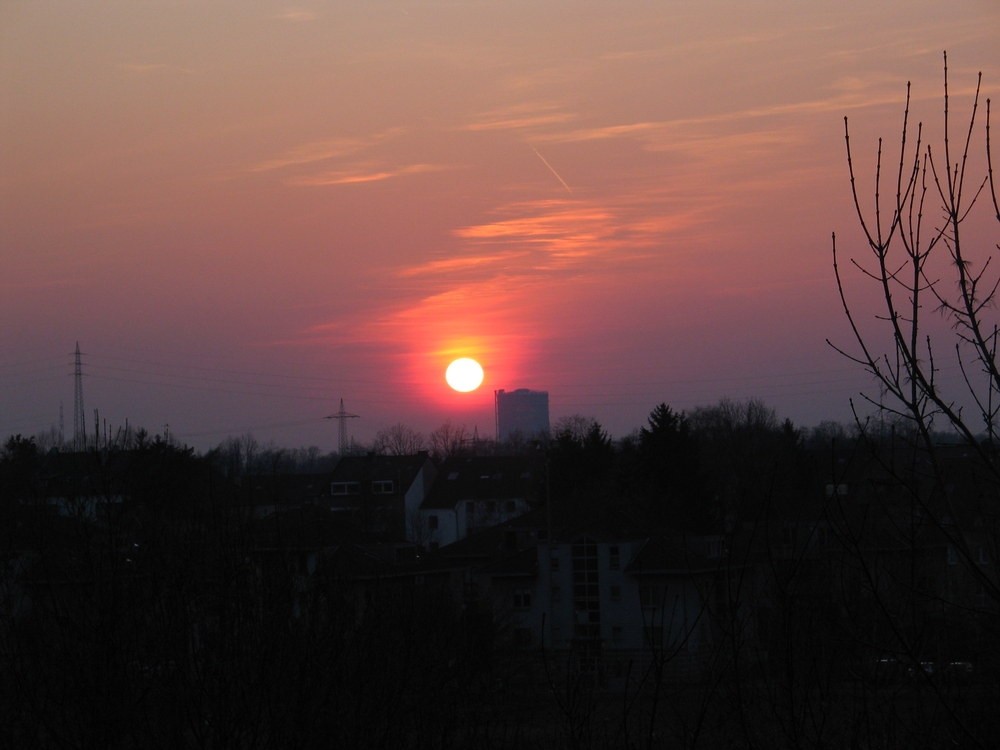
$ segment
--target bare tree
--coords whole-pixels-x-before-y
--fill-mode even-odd
[[[462,450],[463,446],[468,440],[467,431],[465,425],[457,426],[452,425],[450,421],[447,421],[430,434],[429,443],[430,451],[437,461],[441,461]]]
[[[947,64],[945,56],[943,165],[937,160],[931,146],[922,142],[922,123],[918,125],[912,152],[908,155],[910,88],[908,83],[893,204],[886,212],[882,197],[882,143],[879,139],[873,216],[863,210],[856,183],[847,118],[844,126],[852,195],[858,218],[870,251],[867,264],[852,257],[851,262],[878,287],[884,308],[879,317],[886,324],[893,344],[883,353],[862,331],[848,302],[833,234],[834,269],[842,303],[859,349],[853,354],[830,343],[838,351],[867,370],[879,385],[881,396],[864,398],[881,410],[906,419],[924,445],[930,444],[935,419],[947,421],[970,445],[980,445],[976,435],[983,428],[992,442],[996,437],[996,418],[1000,408],[1000,371],[995,357],[1000,330],[992,316],[999,281],[986,276],[990,261],[989,250],[965,246],[963,228],[973,208],[988,186],[996,219],[1000,222],[990,151],[990,103],[987,99],[985,145],[986,175],[970,177],[970,151],[975,133],[981,82],[980,75],[960,155],[954,152],[951,138]],[[929,304],[951,322],[954,338],[947,343],[962,374],[965,394],[946,391],[924,310]],[[937,223],[928,226],[925,217],[935,200],[940,201]],[[981,424],[966,416],[962,403],[971,400],[977,409]],[[995,468],[995,461],[981,448],[982,455]]]
[[[579,443],[583,443],[591,430],[597,422],[596,417],[589,417],[579,414],[563,417],[557,421],[552,430],[552,435],[565,435]]]
[[[397,423],[387,428],[381,429],[377,432],[373,446],[376,453],[397,456],[416,454],[425,448],[425,439],[423,434],[414,430],[402,423]]]
[[[947,60],[944,56],[943,139],[939,150],[924,142],[922,123],[911,142],[909,84],[907,90],[893,198],[885,201],[881,138],[877,150],[873,206],[865,208],[859,194],[847,118],[845,132],[852,198],[869,252],[851,262],[877,290],[876,334],[851,308],[834,235],[832,260],[841,301],[855,340],[852,348],[830,345],[871,374],[879,393],[861,396],[875,414],[865,417],[852,401],[865,454],[882,471],[863,500],[845,498],[838,478],[828,491],[830,517],[844,553],[845,575],[858,597],[843,597],[858,640],[883,651],[881,661],[905,661],[930,695],[934,710],[913,715],[914,741],[988,747],[997,726],[972,710],[971,696],[955,695],[937,685],[924,665],[932,645],[940,653],[952,653],[961,631],[970,631],[982,646],[975,654],[981,665],[993,671],[1000,662],[995,648],[1000,594],[995,567],[1000,496],[1000,455],[997,451],[997,417],[1000,412],[1000,368],[996,357],[1000,334],[995,306],[999,280],[989,269],[992,250],[967,229],[975,205],[992,199],[992,212],[1000,224],[990,145],[990,101],[986,101],[985,134],[979,135],[980,73],[968,118],[955,139],[951,118]],[[956,462],[935,437],[942,426],[954,431],[963,443]],[[957,381],[942,374],[942,362],[951,363],[960,375]],[[949,326],[943,331],[927,310],[940,315]]]

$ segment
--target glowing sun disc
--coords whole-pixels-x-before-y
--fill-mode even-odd
[[[475,360],[468,358],[461,358],[451,362],[446,371],[445,378],[450,387],[459,392],[470,392],[479,387],[483,380],[484,374],[482,367]]]

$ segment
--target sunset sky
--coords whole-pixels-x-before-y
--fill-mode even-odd
[[[954,112],[966,124],[978,70],[986,97],[1000,92],[1000,4],[986,0],[857,2],[658,0],[654,2],[264,2],[92,0],[85,2],[3,0],[0,20],[0,436],[58,425],[60,401],[72,427],[74,345],[83,350],[85,410],[117,426],[127,420],[203,448],[245,431],[284,445],[336,446],[336,425],[323,419],[345,401],[357,440],[398,421],[427,432],[446,420],[493,435],[493,389],[548,389],[553,419],[577,413],[595,417],[616,437],[637,427],[660,401],[682,410],[728,398],[759,397],[800,426],[850,418],[849,399],[871,383],[824,340],[850,343],[832,274],[829,236],[835,230],[843,253],[862,252],[844,160],[843,117],[849,116],[859,178],[870,194],[878,135],[896,155],[907,80],[913,83],[913,113],[933,141],[941,132],[942,50],[948,50]],[[476,358],[486,371],[482,388],[458,395],[444,384],[445,366],[461,355]],[[969,230],[987,248],[998,232],[983,206]],[[850,287],[859,310],[871,309],[872,291],[856,273]]]

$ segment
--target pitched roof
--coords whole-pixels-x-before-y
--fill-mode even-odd
[[[405,494],[426,465],[434,466],[427,453],[423,451],[415,455],[395,456],[369,454],[365,456],[343,456],[330,476],[330,482],[364,482],[391,480],[395,483],[395,494]]]
[[[256,475],[243,479],[244,483],[249,484],[252,501],[259,504],[289,505],[313,502],[330,497],[330,472],[315,474],[296,474]]]
[[[534,458],[526,456],[466,456],[450,458],[444,461],[421,509],[451,509],[462,501],[515,499],[520,498],[532,501],[537,493],[536,485],[541,477]]]

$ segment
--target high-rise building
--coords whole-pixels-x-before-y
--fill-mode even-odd
[[[498,440],[506,440],[512,433],[519,432],[526,438],[533,438],[543,434],[547,435],[550,429],[548,392],[519,389],[510,392],[499,390],[495,392],[495,409]]]

